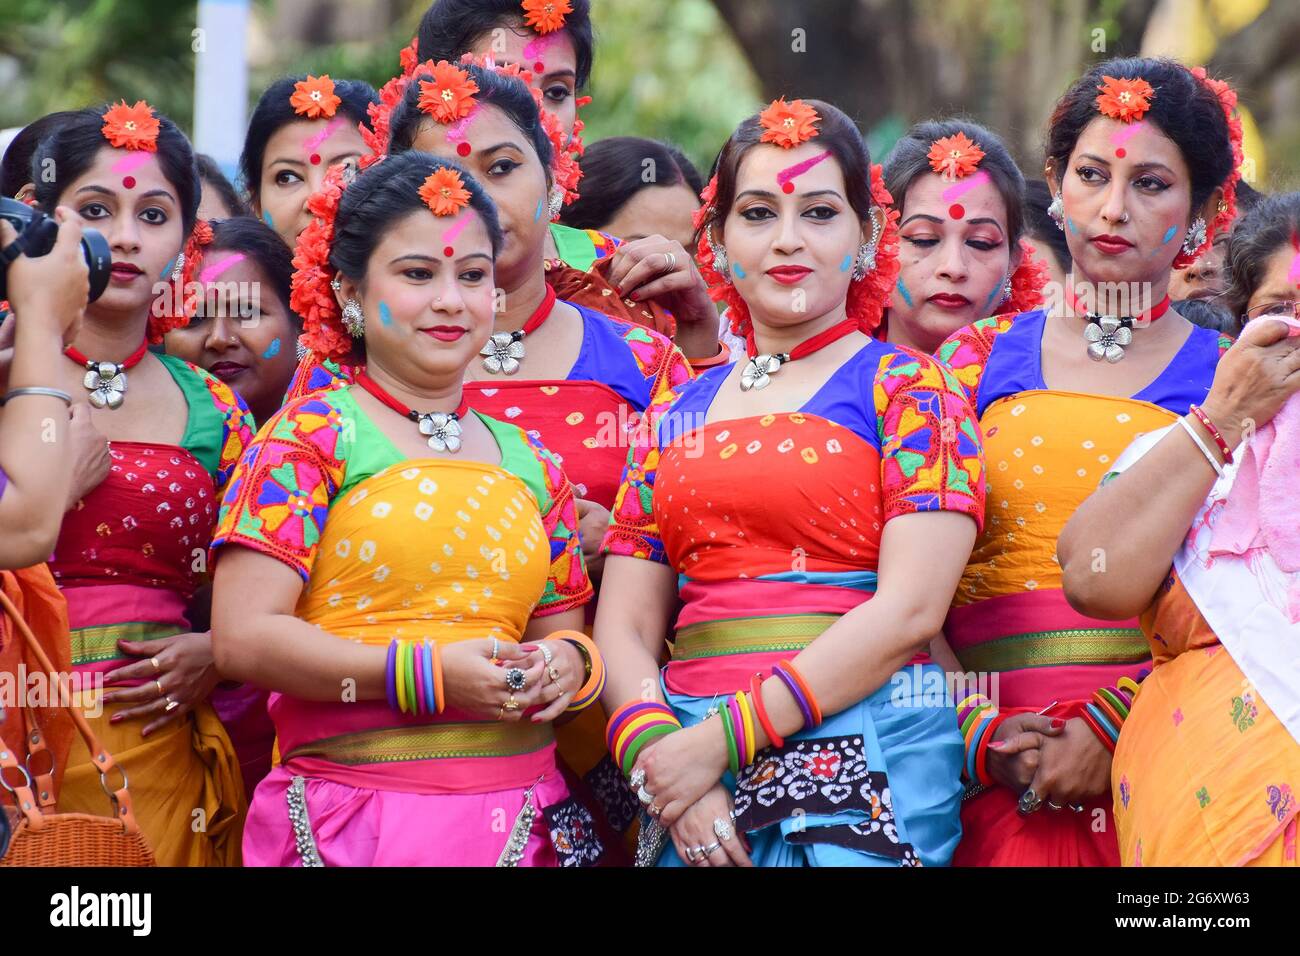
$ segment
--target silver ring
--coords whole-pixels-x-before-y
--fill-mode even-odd
[[[730,823],[722,818],[718,818],[713,821],[713,831],[718,838],[723,841],[730,840],[734,835],[734,831]]]
[[[1055,811],[1058,811],[1064,809],[1064,806],[1056,803],[1050,800],[1046,801],[1049,808]]]
[[[150,663],[154,666],[156,673],[161,673],[162,669],[159,661],[156,656],[150,659]]]
[[[170,695],[166,698],[168,702],[165,708],[165,712],[170,712],[180,706],[178,702],[172,699],[171,699]]]
[[[546,642],[543,641],[538,644],[539,649],[543,656],[545,662],[549,667],[553,660],[553,652]]]
[[[1028,815],[1040,809],[1042,804],[1042,799],[1036,794],[1032,788],[1028,788],[1021,795],[1018,802],[1018,810],[1021,814]]]
[[[690,846],[684,847],[684,852],[689,863],[694,864],[698,862],[698,854],[702,848]]]
[[[636,794],[639,801],[642,805],[648,807],[652,805],[654,800],[654,796],[645,787],[643,782],[637,788]]]
[[[722,844],[718,840],[706,847],[702,847],[701,849],[706,859],[711,853],[722,849]]]
[[[1082,813],[1085,809],[1083,805],[1078,803],[1073,803],[1069,805],[1071,810],[1077,813]]]
[[[507,688],[513,692],[518,691],[522,691],[526,689],[526,675],[524,671],[517,667],[511,667],[506,670],[504,675]]]
[[[499,639],[493,636],[492,640],[493,644],[492,645],[491,659],[495,661],[498,659],[499,643]]]
[[[643,768],[636,768],[629,779],[629,786],[634,791],[641,789],[644,785],[646,778],[646,774]]]
[[[664,273],[669,273],[675,271],[676,265],[676,257],[674,252],[666,252],[662,254],[665,255],[667,264]]]

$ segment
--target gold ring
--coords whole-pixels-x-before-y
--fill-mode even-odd
[[[166,699],[168,702],[165,708],[165,712],[169,712],[180,706],[178,702],[174,700],[173,701],[169,695]]]
[[[508,711],[513,712],[519,710],[520,707],[513,694],[511,694],[506,702],[502,706],[503,711]]]
[[[161,697],[165,695],[165,692],[160,680],[155,680],[155,684],[158,692],[158,696]]]
[[[560,680],[560,674],[555,666],[551,665],[547,669],[548,676],[554,683],[559,684]]]

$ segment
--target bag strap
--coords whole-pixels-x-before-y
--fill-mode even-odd
[[[140,831],[128,790],[128,781],[125,772],[115,762],[111,754],[101,745],[80,709],[71,703],[72,697],[66,674],[56,673],[51,661],[8,595],[0,591],[0,608],[12,619],[16,630],[45,672],[55,677],[58,683],[58,701],[68,701],[65,707],[86,744],[93,762],[99,771],[101,785],[114,807],[114,817],[121,820],[126,834]],[[21,771],[26,783],[20,787],[12,787],[5,781],[4,787],[14,793],[20,807],[34,828],[39,828],[44,819],[36,806],[38,802],[31,790],[32,778],[25,767],[20,767],[12,754],[7,754],[8,760],[0,755],[0,766],[7,769],[11,765]],[[121,788],[109,790],[107,775],[116,768],[122,777]],[[41,749],[45,748],[38,729],[28,732],[27,741],[31,753],[33,732],[37,737],[36,745]],[[51,766],[50,788],[46,791],[53,795]],[[4,771],[0,769],[0,782]]]

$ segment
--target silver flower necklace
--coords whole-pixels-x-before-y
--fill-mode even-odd
[[[788,363],[807,356],[860,329],[859,320],[848,318],[826,329],[801,343],[788,353],[758,353],[752,327],[746,334],[746,343],[749,360],[742,369],[740,384],[742,391],[759,390],[769,385],[772,376]]]

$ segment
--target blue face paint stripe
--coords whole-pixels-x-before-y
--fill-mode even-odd
[[[731,267],[732,271],[737,278],[745,279],[746,274],[742,267],[737,263],[732,262]]]
[[[539,201],[535,213],[535,221],[539,221],[542,216],[545,203],[544,199]]]
[[[277,337],[270,344],[262,356],[265,359],[271,359],[277,356],[281,350],[281,339]]]
[[[1177,234],[1177,225],[1169,227],[1162,240],[1162,244],[1166,244]]]
[[[385,326],[390,326],[392,323],[392,316],[391,311],[385,302],[381,302],[378,307],[381,323]]]
[[[981,318],[986,317],[992,314],[991,310],[999,303],[1003,289],[1003,284],[1000,282],[993,290],[981,309]]]
[[[908,307],[912,307],[914,304],[910,294],[902,279],[900,277],[896,283],[896,288],[905,303]]]
[[[270,228],[275,229],[273,219],[269,211],[264,211],[262,215],[263,219]]]
[[[1066,220],[1067,225],[1073,234],[1078,235],[1079,231],[1071,218],[1067,217]]]
[[[840,267],[840,272],[847,272],[850,268],[853,262],[853,256],[851,253],[845,255]]]

